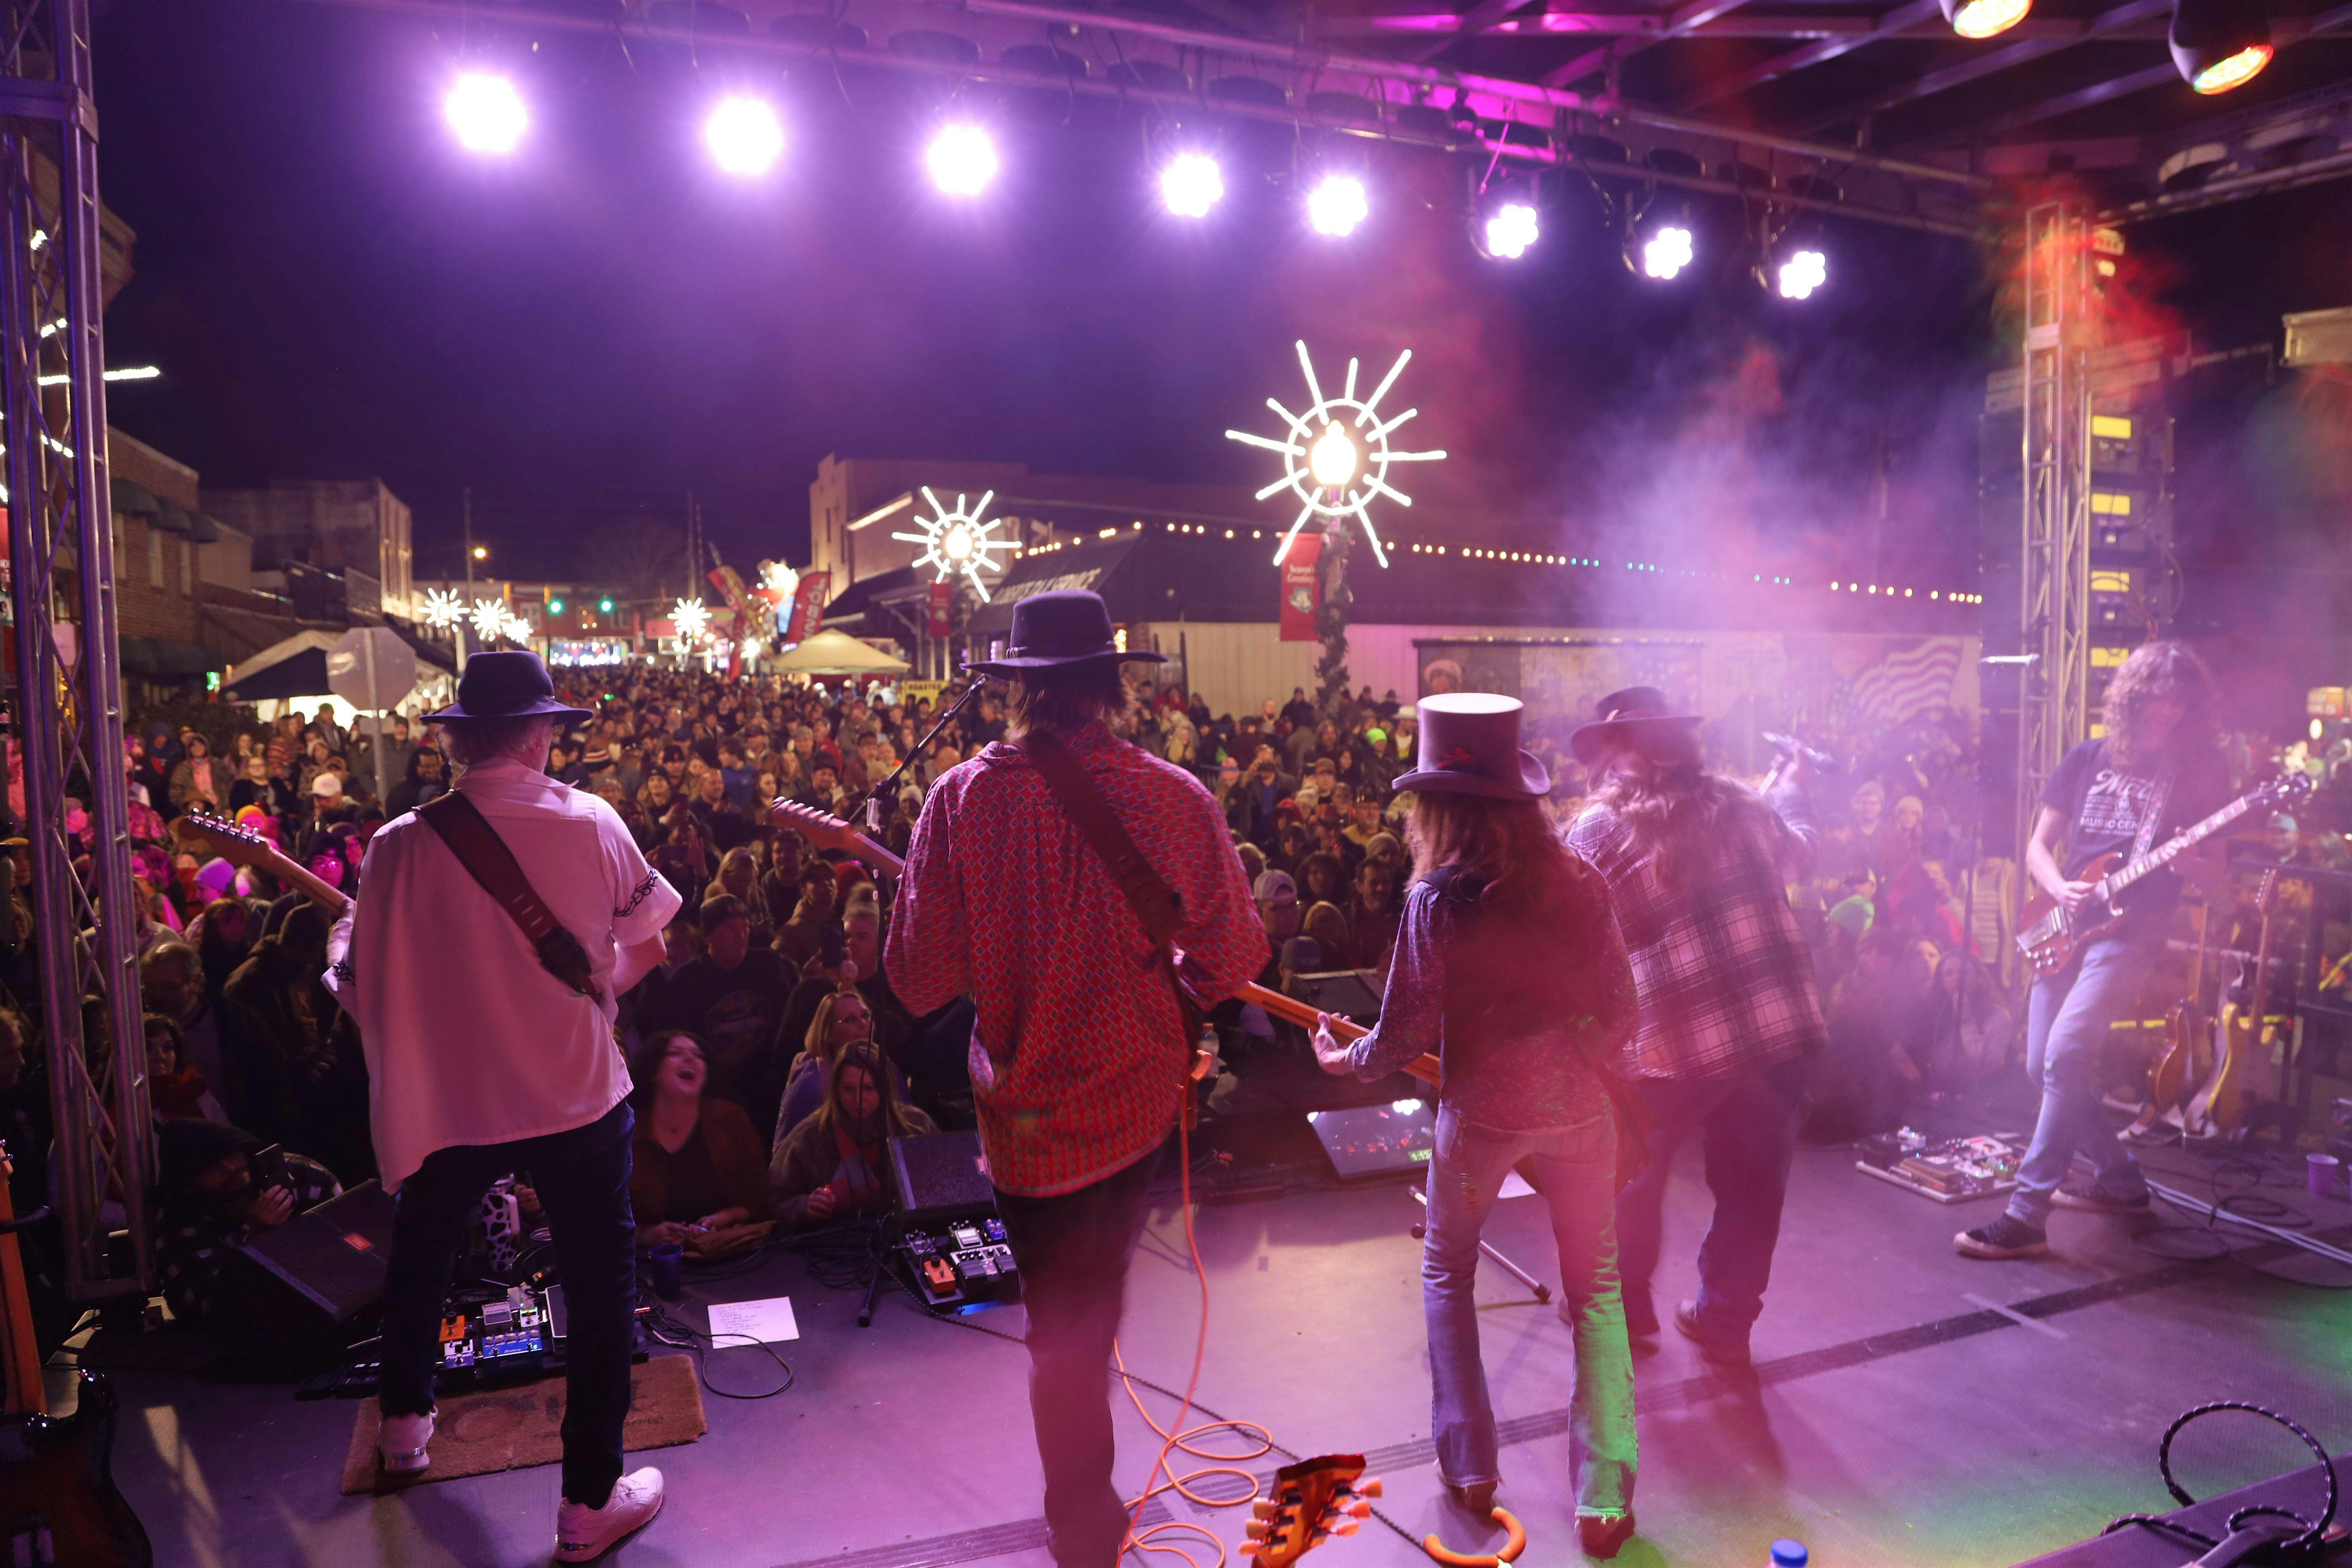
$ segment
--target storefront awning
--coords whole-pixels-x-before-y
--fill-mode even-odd
[[[196,676],[226,668],[226,660],[210,649],[168,639],[124,637],[120,639],[121,665],[125,670],[149,676]]]

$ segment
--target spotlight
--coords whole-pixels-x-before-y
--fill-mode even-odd
[[[1948,22],[1959,37],[1973,39],[1990,37],[2014,26],[2028,15],[2032,7],[2032,0],[1941,0],[1941,7]]]
[[[1539,237],[1538,216],[1535,207],[1520,202],[1510,202],[1501,206],[1484,222],[1486,254],[1496,258],[1515,259],[1521,258]]]
[[[1198,218],[1206,215],[1226,194],[1219,167],[1213,159],[1199,153],[1186,153],[1174,158],[1160,174],[1160,189],[1167,209],[1175,216]]]
[[[514,151],[528,126],[528,113],[513,84],[503,77],[481,73],[467,73],[459,77],[444,98],[444,115],[461,146],[473,153],[505,153]]]
[[[2182,78],[2200,94],[2213,95],[2231,90],[2251,80],[2269,64],[2274,51],[2267,19],[2261,8],[2240,0],[2177,0],[2168,38],[2174,62]]]
[[[1818,249],[1800,249],[1787,255],[1777,269],[1778,293],[1783,299],[1806,300],[1827,282],[1826,256]]]
[[[1668,224],[1654,231],[1641,247],[1643,275],[1655,279],[1672,279],[1693,262],[1696,254],[1693,233],[1687,226]]]
[[[1322,179],[1310,193],[1307,201],[1310,226],[1319,234],[1346,237],[1369,216],[1369,201],[1362,181],[1351,176],[1333,175]]]
[[[712,158],[721,170],[734,175],[755,176],[768,173],[781,158],[784,142],[783,129],[773,107],[762,99],[740,96],[726,98],[717,104],[704,123],[704,139]]]
[[[1001,171],[997,152],[986,132],[976,126],[961,125],[946,128],[932,141],[927,153],[927,163],[933,180],[942,192],[956,196],[973,196],[984,191]]]

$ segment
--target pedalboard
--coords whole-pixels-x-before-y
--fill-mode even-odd
[[[440,1327],[441,1370],[446,1373],[471,1371],[478,1374],[513,1358],[541,1355],[551,1348],[553,1337],[546,1301],[539,1292],[526,1286],[514,1286],[502,1298],[446,1313]]]
[[[1907,1127],[1864,1139],[1857,1146],[1857,1170],[1943,1204],[1949,1205],[2007,1193],[2016,1188],[2018,1169],[2029,1142],[2022,1134],[2008,1133],[1934,1139]]]
[[[898,1246],[899,1258],[919,1298],[932,1308],[950,1309],[1009,1303],[1020,1300],[1019,1275],[1004,1226],[993,1215],[905,1226]]]

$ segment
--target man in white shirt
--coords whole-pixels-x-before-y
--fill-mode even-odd
[[[359,896],[333,933],[328,983],[359,1026],[371,1075],[372,1124],[385,1189],[400,1194],[384,1295],[379,1449],[389,1471],[426,1468],[441,1315],[456,1254],[490,1181],[525,1168],[547,1212],[568,1309],[567,1384],[557,1562],[587,1562],[653,1518],[664,1499],[658,1469],[622,1474],[622,1430],[629,1405],[635,1286],[634,1223],[629,1198],[632,1087],[613,1033],[617,997],[663,960],[662,931],[681,904],[678,894],[647,865],[618,816],[597,795],[559,785],[541,770],[554,723],[591,716],[557,700],[544,664],[529,651],[478,652],[467,663],[454,707],[429,716],[459,773],[453,800],[388,822],[369,843]],[[540,902],[580,948],[560,980],[505,906],[486,890],[444,837],[443,805],[486,821]]]

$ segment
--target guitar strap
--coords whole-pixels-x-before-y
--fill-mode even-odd
[[[586,951],[575,936],[563,927],[532,888],[512,853],[476,805],[459,790],[451,790],[417,810],[417,815],[433,828],[475,881],[509,913],[535,951],[541,967],[576,994],[602,1003],[604,999]]]
[[[2149,814],[2143,823],[2136,838],[2126,864],[2140,860],[2149,852],[2167,810],[2178,770],[2168,768],[2158,778],[2155,798]]]
[[[1158,951],[1160,965],[1177,998],[1186,1058],[1191,1059],[1201,1023],[1197,1010],[1176,975],[1174,943],[1182,923],[1180,896],[1153,868],[1075,756],[1058,740],[1039,731],[1010,742],[1035,764],[1042,778],[1106,866]],[[1194,1108],[1190,1095],[1185,1100],[1187,1124]]]

